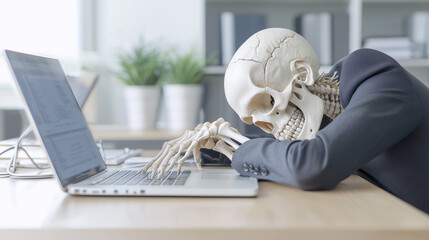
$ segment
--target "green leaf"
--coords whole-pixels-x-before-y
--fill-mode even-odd
[[[184,54],[176,57],[176,59],[170,59],[169,64],[169,69],[163,79],[163,82],[171,84],[199,84],[203,82],[205,62],[201,62],[193,51],[189,51]]]
[[[119,64],[121,71],[116,73],[117,77],[126,85],[154,85],[159,83],[164,67],[163,68],[164,63],[162,54],[159,50],[155,48],[151,48],[147,47],[141,42],[129,52],[124,53],[118,56]]]

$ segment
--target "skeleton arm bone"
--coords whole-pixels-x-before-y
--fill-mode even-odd
[[[218,141],[214,147],[212,149],[218,152],[222,153],[228,157],[230,159],[232,159],[233,154],[236,149],[225,144],[226,143],[222,141]]]
[[[169,172],[177,162],[178,164],[178,171],[180,171],[186,159],[192,155],[194,155],[195,161],[198,167],[201,168],[200,159],[200,154],[199,150],[202,148],[212,149],[226,155],[231,160],[234,152],[238,147],[249,139],[242,135],[235,129],[231,127],[229,123],[224,121],[224,119],[220,118],[212,123],[207,122],[199,125],[192,131],[186,131],[184,135],[174,140],[164,143],[163,147],[156,157],[145,166],[142,170],[144,172],[152,170],[151,178],[156,177],[161,178],[167,168]],[[179,159],[182,152],[186,153]]]

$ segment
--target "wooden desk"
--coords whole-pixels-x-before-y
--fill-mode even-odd
[[[307,192],[268,182],[260,182],[260,195],[256,198],[211,198],[139,197],[82,197],[70,196],[62,192],[55,180],[26,180],[0,179],[0,239],[91,239],[143,239],[247,239],[408,239],[429,239],[429,216],[356,176],[352,176],[343,182],[334,191]]]

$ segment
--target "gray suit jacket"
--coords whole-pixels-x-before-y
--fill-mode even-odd
[[[354,52],[335,65],[330,73],[337,71],[340,79],[340,100],[345,110],[341,115],[318,131],[315,139],[307,140],[282,141],[270,138],[259,138],[248,141],[238,148],[233,157],[232,166],[242,175],[255,177],[297,187],[306,190],[322,190],[331,189],[352,173],[356,173],[429,214],[429,89],[400,66],[395,60],[380,52],[368,49],[361,49]]]

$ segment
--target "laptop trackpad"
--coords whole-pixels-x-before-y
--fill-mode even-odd
[[[233,169],[205,169],[202,171],[195,171],[191,174],[194,174],[194,181],[199,182],[199,186],[200,185],[215,187],[236,187],[241,186],[244,184],[252,182],[249,177],[245,177],[241,176]]]

